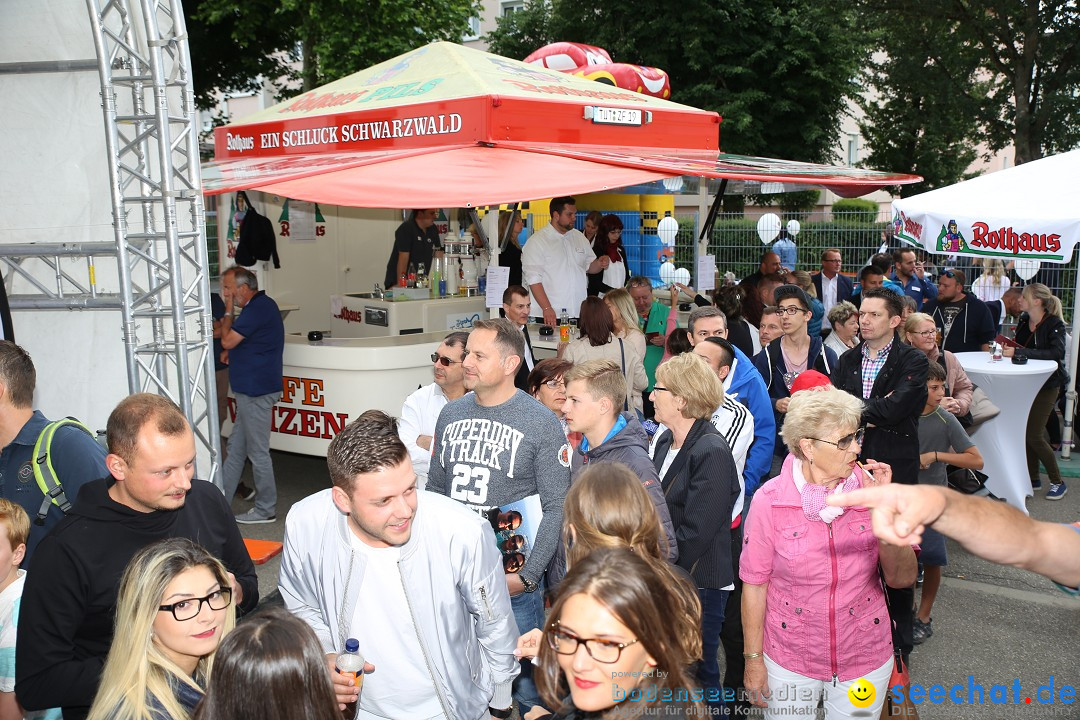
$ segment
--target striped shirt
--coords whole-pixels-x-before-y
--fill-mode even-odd
[[[883,348],[877,354],[875,358],[870,357],[868,344],[864,342],[862,346],[861,377],[862,381],[863,399],[870,399],[873,386],[890,353],[896,338],[895,333],[893,339]]]
[[[745,482],[743,476],[747,455],[754,436],[754,417],[747,408],[738,401],[734,395],[726,394],[724,401],[711,416],[711,422],[726,441],[731,451],[737,467],[740,486],[740,493],[732,508],[732,520],[741,515],[745,497]]]

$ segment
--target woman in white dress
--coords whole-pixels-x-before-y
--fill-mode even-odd
[[[1011,283],[1006,273],[1004,265],[1000,259],[987,258],[975,259],[983,268],[982,274],[973,282],[973,289],[978,299],[987,302],[998,301],[1007,289],[1011,288]]]

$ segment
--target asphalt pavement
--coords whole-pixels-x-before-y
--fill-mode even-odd
[[[914,651],[911,658],[912,682],[929,690],[938,683],[946,694],[955,685],[961,686],[955,694],[966,702],[925,702],[919,705],[920,718],[935,720],[995,720],[999,718],[1050,718],[1080,720],[1080,599],[1066,595],[1045,578],[1018,569],[998,566],[975,557],[950,540],[948,546],[949,561],[934,609],[934,635]],[[245,537],[283,540],[285,515],[295,501],[330,486],[325,459],[280,452],[272,452],[279,494],[277,522],[271,524],[240,526]],[[1070,491],[1061,501],[1046,501],[1041,494],[1028,499],[1028,510],[1035,519],[1052,522],[1074,522],[1080,519],[1080,459],[1061,464]],[[281,557],[258,567],[260,595],[274,601]],[[1063,685],[1076,688],[1075,704],[1061,702]],[[251,503],[235,499],[233,507],[239,513],[251,508]],[[983,704],[967,702],[969,697],[978,700],[978,685],[983,689]],[[1005,686],[1005,703],[993,703],[1003,692],[993,686]],[[1053,702],[1039,702],[1048,699],[1051,686],[1054,693]],[[250,486],[250,465],[244,476]]]

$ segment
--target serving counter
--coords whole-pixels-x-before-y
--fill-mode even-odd
[[[446,335],[445,331],[374,338],[327,338],[316,345],[297,335],[287,335],[283,356],[284,373],[282,398],[272,411],[271,449],[324,457],[330,440],[350,422],[368,409],[379,409],[395,417],[399,416],[404,398],[420,386],[432,382],[432,364],[430,357]],[[230,394],[228,416],[224,430],[229,435],[235,412],[235,402]]]

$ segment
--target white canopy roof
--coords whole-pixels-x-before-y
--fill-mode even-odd
[[[1023,258],[1054,263],[1068,263],[1080,236],[1080,150],[1074,150],[976,178],[950,186],[893,202],[895,234],[907,242],[924,247],[928,252],[1009,259]]]

